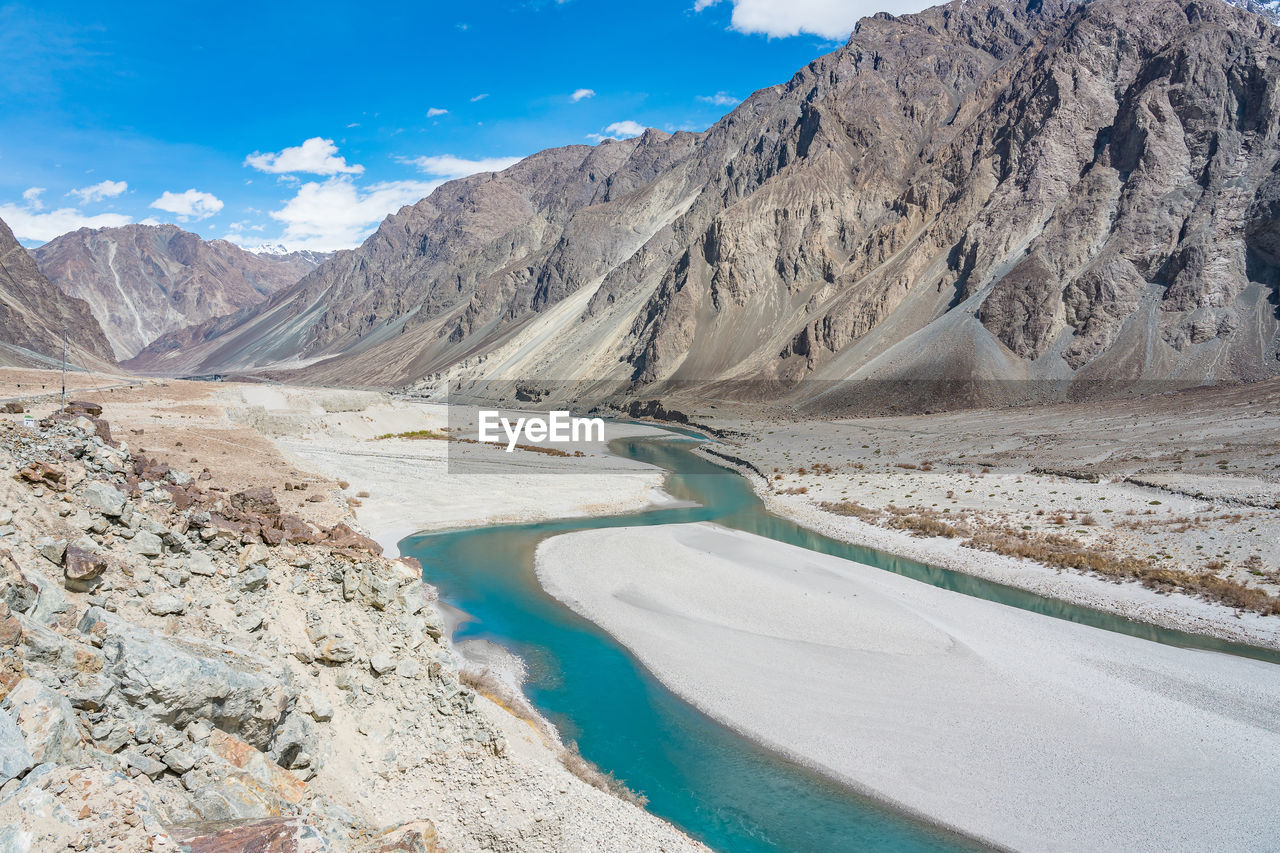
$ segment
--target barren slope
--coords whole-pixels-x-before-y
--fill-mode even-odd
[[[804,68],[789,83],[760,91],[704,134],[649,132],[634,141],[544,151],[502,173],[455,181],[389,219],[361,248],[341,255],[263,306],[156,342],[132,363],[139,369],[173,374],[263,370],[311,381],[410,386],[439,374],[620,381],[650,387],[668,380],[765,383],[766,393],[828,407],[849,405],[849,379],[1062,380],[1069,395],[1105,380],[1249,381],[1279,374],[1277,305],[1280,274],[1279,177],[1280,31],[1258,16],[1214,0],[1019,4],[982,0],[936,7],[914,16],[864,18],[846,46]],[[744,386],[709,387],[733,395]]]
[[[42,272],[65,293],[85,300],[101,323],[118,359],[130,358],[160,335],[237,311],[297,282],[327,256],[296,252],[283,255],[257,255],[224,240],[206,241],[173,225],[130,225],[118,228],[80,229],[52,240],[32,252]]]
[[[51,367],[61,363],[64,328],[67,338],[69,359],[73,364],[93,370],[111,370],[115,366],[110,347],[99,325],[83,301],[63,294],[41,274],[34,260],[17,241],[6,224],[0,220],[0,366],[23,367]]]

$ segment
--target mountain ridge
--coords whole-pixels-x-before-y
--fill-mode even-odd
[[[123,360],[132,356],[160,335],[231,313],[258,302],[291,285],[328,257],[312,253],[256,254],[223,239],[207,240],[174,225],[132,225],[97,229],[84,228],[62,235],[31,251],[45,276],[69,295],[86,300],[101,324],[117,356]]]
[[[1276,119],[1280,32],[1260,18],[1216,0],[1021,4],[983,0],[863,19],[845,45],[750,98],[705,133],[649,132],[634,140],[543,151],[505,171],[458,180],[393,215],[359,248],[337,256],[294,286],[239,316],[159,340],[130,364],[165,373],[259,372],[299,381],[414,387],[448,376],[459,379],[552,377],[587,391],[594,385],[627,383],[639,391],[666,383],[758,383],[776,397],[803,403],[859,380],[1044,380],[1078,386],[1122,380],[1247,381],[1277,375],[1280,277]]]
[[[84,301],[63,294],[41,274],[35,261],[19,243],[6,223],[0,220],[0,331],[0,366],[50,368],[62,364],[64,332],[68,359],[73,365],[92,370],[115,371],[116,366],[105,335]]]

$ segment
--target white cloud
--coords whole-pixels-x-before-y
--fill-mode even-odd
[[[600,142],[606,139],[622,139],[631,138],[643,134],[647,127],[630,119],[613,123],[604,128],[604,133],[598,134],[588,134],[587,138]]]
[[[573,92],[571,96],[571,100],[576,103],[582,100],[594,97],[596,93],[593,89],[587,88],[580,88]]]
[[[30,209],[36,211],[42,210],[44,205],[40,197],[47,189],[43,187],[31,187],[23,192],[22,197]]]
[[[79,197],[79,204],[83,205],[122,195],[128,188],[127,182],[105,180],[99,183],[82,188],[70,190],[66,195]]]
[[[387,215],[430,194],[442,181],[399,181],[374,184],[365,189],[357,187],[349,176],[337,176],[321,182],[304,183],[282,209],[270,212],[271,217],[284,224],[284,231],[279,241],[295,250],[311,250],[326,251],[353,247],[361,243]]]
[[[357,164],[348,165],[344,157],[338,156],[338,150],[333,140],[315,137],[304,141],[300,146],[286,148],[276,153],[254,151],[243,163],[260,171],[273,174],[306,173],[321,175],[360,174],[365,168]]]
[[[126,215],[111,213],[86,216],[77,208],[62,208],[41,213],[41,206],[31,207],[30,202],[34,199],[38,205],[38,193],[33,194],[23,193],[30,206],[20,207],[12,203],[0,205],[0,219],[7,223],[18,239],[45,242],[63,234],[82,228],[95,228],[115,227],[129,224],[132,220]]]
[[[730,106],[738,104],[741,100],[723,91],[720,91],[713,95],[705,96],[698,96],[697,100],[717,106]]]
[[[440,116],[448,114],[450,110],[433,107],[428,109],[426,114],[428,118]]]
[[[198,221],[208,218],[219,212],[223,207],[223,202],[212,194],[199,191],[193,188],[181,193],[166,191],[162,196],[151,203],[150,207],[175,214],[179,222]]]
[[[440,155],[419,157],[408,161],[425,174],[451,180],[479,173],[501,171],[520,161],[521,157],[496,157],[473,159],[462,158],[452,155]]]
[[[859,19],[883,11],[898,14],[918,11],[930,4],[924,0],[729,0],[732,4],[731,28],[742,33],[758,33],[773,37],[788,37],[805,33],[841,41],[848,37]],[[697,12],[718,4],[723,0],[696,0],[694,8]]]
[[[481,101],[489,97],[489,93],[483,93],[474,96],[469,99],[473,103]]]

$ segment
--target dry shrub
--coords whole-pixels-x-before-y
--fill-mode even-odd
[[[874,519],[879,516],[879,512],[853,501],[844,500],[845,501],[823,501],[818,505],[821,509],[838,515],[855,517],[866,520]]]
[[[436,430],[425,429],[406,432],[396,433],[389,433],[376,436],[375,440],[395,439],[418,440],[447,440],[451,437],[443,432]]]
[[[899,515],[893,519],[892,526],[901,529],[909,530],[918,536],[935,536],[949,538],[954,538],[961,534],[958,529],[933,517],[923,514],[918,513],[906,515]]]
[[[779,490],[777,494],[785,495],[808,494],[808,488],[804,486],[800,487],[795,487]]]
[[[966,546],[1011,556],[1034,560],[1055,567],[1084,571],[1119,580],[1136,580],[1150,588],[1163,591],[1178,589],[1228,606],[1257,612],[1263,615],[1280,615],[1280,599],[1236,581],[1219,577],[1209,572],[1195,573],[1175,568],[1165,568],[1135,557],[1113,555],[1100,549],[1090,547],[1061,534],[1027,534],[1010,529],[1000,532],[979,533],[968,540]]]
[[[576,743],[570,741],[560,753],[560,761],[566,769],[581,780],[594,787],[641,807],[647,805],[648,800],[643,794],[633,791],[614,775],[601,769],[581,755]]]

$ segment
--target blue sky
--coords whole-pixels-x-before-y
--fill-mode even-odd
[[[280,241],[292,248],[332,249],[356,245],[390,212],[425,195],[444,179],[494,167],[547,147],[632,135],[643,127],[704,130],[753,90],[783,81],[804,64],[841,44],[858,17],[903,0],[476,0],[472,2],[258,3],[49,2],[8,4],[0,2],[0,215],[29,247],[69,230],[142,221],[173,222],[209,238],[227,237],[247,246]]]

